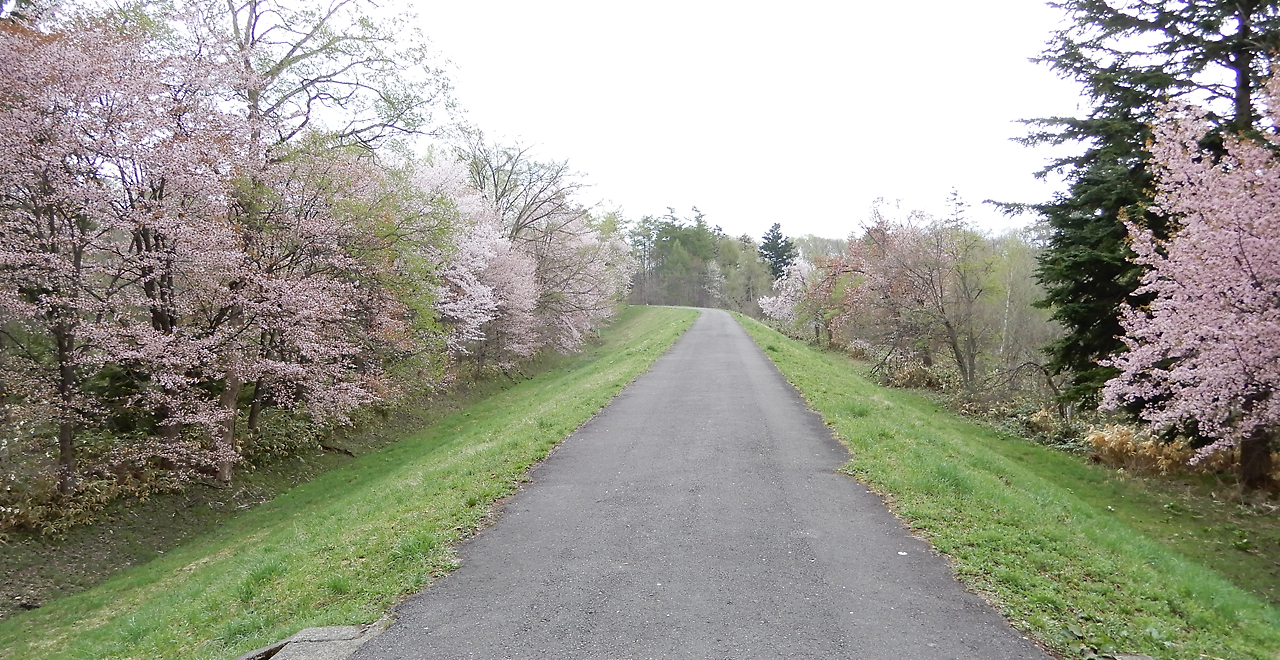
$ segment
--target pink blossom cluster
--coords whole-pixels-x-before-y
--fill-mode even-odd
[[[467,184],[467,173],[460,163],[417,167],[412,180],[441,217],[448,217],[454,228],[453,251],[442,256],[441,282],[435,309],[451,328],[448,343],[454,355],[504,369],[543,350],[575,351],[593,329],[612,316],[629,283],[632,264],[629,250],[620,240],[603,235],[591,226],[583,209],[563,205],[516,230],[505,222],[495,201]]]
[[[1272,131],[1262,141],[1232,135],[1225,138],[1225,153],[1219,157],[1197,146],[1210,128],[1201,110],[1169,107],[1154,128],[1155,140],[1150,149],[1158,171],[1158,210],[1176,219],[1181,226],[1168,241],[1157,241],[1145,227],[1128,225],[1137,262],[1149,267],[1137,293],[1156,296],[1148,306],[1126,308],[1123,320],[1128,350],[1109,361],[1122,372],[1104,387],[1104,405],[1115,408],[1132,401],[1143,405],[1142,417],[1160,429],[1195,423],[1199,432],[1217,440],[1199,452],[1198,459],[1260,433],[1271,433],[1280,423],[1280,322],[1280,163],[1276,155],[1280,140]],[[1273,78],[1267,89],[1272,127],[1280,121],[1280,79]]]
[[[503,231],[497,213],[486,198],[467,184],[465,171],[459,163],[420,165],[414,168],[413,182],[418,192],[423,193],[432,213],[447,219],[452,229],[453,243],[451,252],[435,256],[442,264],[434,308],[450,329],[446,344],[454,356],[472,356],[486,344],[497,344],[500,354],[511,360],[531,357],[541,346],[537,340],[535,312],[538,296],[533,259],[516,250]]]
[[[193,333],[178,333],[171,321],[192,316],[225,293],[220,291],[241,266],[228,220],[233,202],[232,177],[252,165],[256,155],[244,147],[251,131],[242,117],[228,109],[227,83],[238,75],[216,62],[158,51],[149,41],[106,25],[87,24],[49,31],[5,21],[0,34],[0,162],[0,313],[4,344],[0,365],[7,402],[16,401],[29,417],[56,423],[64,471],[73,468],[74,429],[100,416],[108,404],[85,392],[85,383],[109,364],[138,369],[146,383],[125,404],[146,402],[166,408],[165,416],[186,423],[213,423],[220,413],[192,398],[198,367],[215,359],[222,338],[208,328]]]

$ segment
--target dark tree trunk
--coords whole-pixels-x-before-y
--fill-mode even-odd
[[[1280,487],[1271,475],[1273,467],[1272,453],[1272,430],[1268,428],[1260,428],[1251,433],[1240,443],[1240,485],[1243,492],[1258,491],[1278,492]]]
[[[259,419],[263,403],[263,395],[264,377],[259,377],[254,384],[251,403],[250,405],[246,429],[247,433],[252,434],[256,432],[258,428]]]
[[[222,445],[224,449],[235,451],[235,432],[238,408],[237,402],[242,385],[239,375],[234,368],[227,372],[225,388],[220,398],[220,404],[228,416],[223,422],[222,435],[217,442]],[[226,483],[230,481],[232,476],[232,462],[228,460],[218,461],[217,470],[217,479],[221,482]]]
[[[959,334],[955,326],[948,321],[944,321],[944,327],[946,331],[948,344],[951,349],[953,358],[960,370],[962,381],[966,389],[972,389],[973,381],[973,375],[966,358],[965,352],[961,347]]]
[[[175,443],[180,439],[182,428],[180,424],[172,420],[173,412],[167,404],[161,404],[156,407],[156,423],[162,443],[168,445]],[[179,463],[170,457],[164,457],[159,460],[163,469],[174,471],[180,468]]]
[[[59,370],[59,426],[58,443],[59,465],[59,491],[66,496],[74,490],[76,478],[74,395],[76,380],[76,371],[73,363],[74,341],[74,332],[64,320],[54,325],[54,333],[57,346],[57,355]]]
[[[74,422],[68,419],[68,413],[64,412],[59,427],[59,479],[58,490],[65,495],[70,494],[74,489],[76,478],[74,435]]]
[[[1254,37],[1251,20],[1257,3],[1250,2],[1239,5],[1237,18],[1239,22],[1237,37],[1237,50],[1232,55],[1229,61],[1236,74],[1234,101],[1234,116],[1231,123],[1236,132],[1244,132],[1253,127],[1255,120],[1252,102],[1253,75],[1252,70],[1255,53],[1252,41]]]

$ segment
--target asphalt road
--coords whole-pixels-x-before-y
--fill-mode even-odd
[[[536,468],[529,483],[507,503],[498,522],[461,546],[462,567],[396,608],[397,622],[355,654],[360,659],[460,658],[727,659],[770,658],[945,659],[988,660],[1049,657],[1021,637],[987,603],[963,590],[950,574],[947,562],[910,534],[862,484],[835,471],[849,455],[728,313],[708,309],[670,352]]]

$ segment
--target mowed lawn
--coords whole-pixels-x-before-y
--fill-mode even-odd
[[[398,599],[416,591],[455,566],[454,544],[486,524],[494,501],[513,492],[529,468],[653,363],[697,317],[696,310],[630,307],[603,334],[603,342],[562,367],[506,389],[388,447],[321,476],[231,521],[217,533],[171,551],[160,559],[122,573],[98,587],[0,622],[0,658],[229,658],[283,638],[304,627],[373,622]]]
[[[845,470],[883,495],[896,513],[915,531],[952,559],[957,576],[972,590],[990,600],[1018,628],[1065,658],[1087,658],[1114,653],[1144,653],[1163,660],[1280,659],[1280,610],[1249,588],[1247,576],[1237,575],[1238,585],[1214,570],[1213,552],[1185,552],[1148,534],[1129,521],[1173,518],[1152,496],[1109,469],[966,422],[918,394],[876,386],[860,375],[867,369],[844,356],[792,340],[752,320],[739,317],[745,328],[853,452]],[[1273,569],[1280,556],[1260,554],[1249,556],[1259,574]]]

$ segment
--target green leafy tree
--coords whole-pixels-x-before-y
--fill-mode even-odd
[[[781,278],[790,266],[795,263],[798,251],[794,243],[782,234],[779,223],[774,223],[770,229],[762,238],[762,242],[759,249],[762,256],[769,265],[772,274],[775,280]]]
[[[1148,125],[1163,102],[1207,102],[1213,127],[1205,146],[1220,144],[1222,132],[1252,132],[1258,120],[1257,98],[1267,63],[1262,55],[1280,46],[1280,0],[1150,2],[1146,0],[1066,0],[1049,4],[1069,14],[1072,24],[1055,34],[1038,62],[1049,64],[1060,76],[1080,82],[1093,106],[1084,117],[1052,117],[1027,121],[1036,130],[1023,141],[1029,145],[1080,143],[1087,146],[1082,154],[1055,160],[1038,174],[1043,177],[1055,172],[1065,173],[1069,189],[1045,204],[1011,207],[1040,213],[1051,231],[1036,274],[1046,291],[1040,305],[1049,308],[1066,333],[1048,347],[1051,369],[1073,374],[1067,397],[1090,400],[1115,370],[1098,362],[1123,349],[1119,309],[1124,302],[1140,305],[1145,301],[1133,297],[1141,276],[1141,268],[1130,261],[1124,218],[1150,229],[1159,238],[1169,235],[1165,219],[1148,212],[1154,186],[1145,145],[1151,140]]]
[[[666,304],[676,304],[702,306],[713,306],[715,302],[714,282],[708,267],[717,257],[716,251],[720,229],[707,224],[704,214],[694,208],[694,217],[690,219],[679,219],[671,209],[658,225],[655,247],[657,266],[655,270]]]
[[[762,316],[758,302],[759,298],[770,293],[774,279],[767,263],[762,260],[755,240],[748,234],[736,238],[725,236],[720,238],[716,262],[723,277],[719,290],[719,306],[757,318]]]

